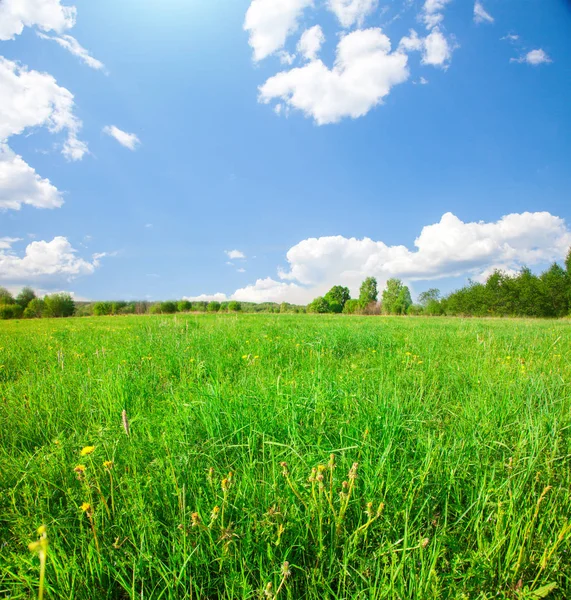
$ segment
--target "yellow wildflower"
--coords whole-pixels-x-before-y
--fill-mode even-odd
[[[85,466],[80,464],[81,465],[77,465],[74,469],[74,472],[83,474],[85,472],[86,468]]]
[[[91,509],[91,505],[87,502],[83,502],[80,508],[83,512],[86,512],[90,510]]]
[[[89,455],[93,453],[95,449],[95,446],[86,446],[80,451],[80,455],[82,456],[86,456]]]
[[[107,460],[108,461],[104,461],[103,464],[104,468],[109,469],[111,469],[112,468],[114,464],[113,461]]]

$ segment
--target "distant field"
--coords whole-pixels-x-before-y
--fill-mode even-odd
[[[38,591],[39,559],[27,549],[39,526],[45,523],[49,542],[45,599],[118,599],[398,599],[571,598],[571,325],[570,321],[481,320],[285,315],[179,315],[0,322],[0,598],[35,598]],[[121,421],[124,408],[129,422],[129,437]]]

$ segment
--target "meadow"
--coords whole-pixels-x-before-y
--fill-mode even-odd
[[[366,317],[333,315],[187,315],[10,321],[0,323],[0,598],[38,598],[42,562],[47,553],[43,598],[94,599],[415,599],[570,598],[571,594],[571,344],[570,321]]]

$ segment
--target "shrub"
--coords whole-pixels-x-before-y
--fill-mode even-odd
[[[160,312],[164,314],[173,314],[177,312],[177,306],[175,302],[171,301],[160,302]]]
[[[216,301],[212,301],[208,303],[207,307],[207,311],[210,312],[219,312],[221,307],[220,303]]]
[[[23,311],[22,307],[17,304],[0,304],[0,319],[4,320],[11,319],[18,319],[22,317]]]
[[[349,299],[345,304],[343,311],[344,314],[354,314],[358,313],[360,308],[359,301],[355,299],[356,300],[354,300]]]
[[[203,301],[192,302],[192,309],[193,311],[202,312],[206,312],[208,303]]]
[[[44,311],[42,316],[57,318],[74,316],[75,308],[75,303],[70,294],[64,293],[57,294],[53,294],[45,297],[44,302]]]
[[[12,295],[6,288],[2,287],[0,287],[0,305],[10,305],[14,303],[14,299]]]
[[[41,318],[45,308],[45,304],[43,300],[39,298],[35,298],[30,301],[23,313],[24,318]]]
[[[154,303],[149,307],[149,311],[147,311],[151,314],[161,314],[162,312],[161,307],[161,303]]]
[[[96,302],[93,306],[92,311],[95,316],[100,316],[111,315],[113,311],[113,305],[109,302]]]
[[[22,307],[22,309],[26,309],[26,308],[31,301],[36,298],[34,290],[29,287],[24,287],[15,299],[16,303]]]
[[[241,311],[242,307],[239,301],[230,301],[228,304],[228,310],[232,312],[237,312]]]
[[[321,314],[329,312],[330,309],[329,304],[324,297],[318,297],[312,301],[307,307],[307,311],[311,313],[317,313]]]
[[[182,300],[178,302],[177,307],[178,312],[187,312],[191,311],[192,307],[192,303],[186,300]]]

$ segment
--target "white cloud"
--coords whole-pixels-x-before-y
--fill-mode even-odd
[[[83,123],[74,115],[74,96],[66,89],[59,86],[51,75],[31,70],[15,62],[0,57],[0,125],[0,141],[6,141],[10,136],[20,134],[26,130],[34,127],[45,126],[53,133],[67,131],[67,138],[63,146],[62,153],[70,160],[80,160],[88,150],[86,144],[76,137]]]
[[[242,251],[234,249],[234,250],[225,251],[225,254],[231,259],[244,259],[247,257],[246,256]]]
[[[429,83],[429,81],[425,78],[421,76],[418,83],[422,85],[425,85]]]
[[[19,210],[24,203],[39,208],[57,208],[63,204],[62,194],[51,183],[48,179],[41,178],[20,156],[15,154],[5,143],[0,142],[0,210],[5,209]]]
[[[374,275],[382,288],[389,277],[399,277],[408,282],[467,276],[478,279],[494,268],[500,268],[509,272],[516,271],[525,265],[534,266],[562,259],[571,245],[571,231],[564,220],[546,212],[528,213],[506,215],[495,222],[463,222],[451,213],[445,213],[438,223],[424,227],[415,242],[413,251],[404,246],[389,246],[381,241],[336,236],[306,239],[292,247],[287,254],[288,270],[278,270],[280,282],[268,277],[236,291],[230,298],[245,301],[261,302],[265,301],[305,303],[338,284],[348,286],[355,297],[363,278]]]
[[[320,26],[316,25],[304,31],[297,45],[298,52],[304,56],[307,60],[311,61],[316,59],[325,40],[325,37]]]
[[[51,36],[38,32],[37,34],[40,38],[53,41],[68,51],[75,56],[76,56],[84,63],[90,67],[97,70],[104,70],[105,68],[103,63],[92,56],[87,49],[84,48],[75,38],[70,35],[55,36]]]
[[[516,34],[512,34],[510,33],[505,36],[499,39],[503,40],[502,41],[506,40],[507,41],[514,42],[518,41],[520,36]]]
[[[20,256],[9,247],[4,247],[0,252],[0,280],[15,283],[28,283],[40,281],[50,281],[70,280],[80,276],[92,274],[99,265],[99,260],[104,254],[94,255],[90,261],[77,257],[76,251],[65,237],[58,236],[51,241],[36,241],[29,244],[26,248],[23,256]]]
[[[299,21],[305,9],[313,5],[313,0],[252,0],[245,17],[244,29],[249,33],[249,43],[254,51],[254,60],[259,61],[279,50],[283,47],[288,37],[297,30]]]
[[[349,28],[354,25],[361,26],[366,18],[377,6],[377,0],[328,0],[329,9],[336,15],[342,27]]]
[[[237,272],[241,273],[245,273],[246,271],[247,270],[243,268],[239,268],[238,270],[237,268]]]
[[[9,40],[22,33],[24,27],[37,27],[44,31],[53,31],[60,33],[74,26],[76,17],[76,8],[72,6],[63,6],[59,0],[1,0],[0,5],[0,40]]]
[[[10,249],[13,244],[22,240],[21,238],[1,237],[0,238],[0,250]]]
[[[197,296],[191,297],[193,296],[186,296],[182,299],[193,302],[202,302],[200,301],[208,302],[212,301],[223,302],[227,301],[228,297],[223,293],[216,293],[214,294],[204,294]]]
[[[474,5],[474,21],[477,23],[494,23],[494,19],[485,9],[481,2],[477,0]]]
[[[512,58],[510,62],[525,63],[535,66],[542,64],[552,63],[551,59],[543,49],[536,49],[529,52],[523,56],[519,58]]]
[[[421,14],[421,18],[427,28],[431,29],[439,25],[443,20],[444,16],[442,12],[451,0],[425,0]]]
[[[402,38],[399,44],[399,49],[405,52],[420,51],[422,54],[422,63],[428,65],[446,67],[451,59],[453,48],[437,26],[424,38],[419,37],[415,30],[410,30],[409,35]]]
[[[295,60],[296,56],[295,54],[291,54],[285,51],[281,51],[278,55],[280,60],[280,63],[284,65],[292,65]]]
[[[260,88],[260,102],[267,103],[274,99],[282,100],[287,106],[301,110],[308,116],[312,116],[319,125],[337,122],[345,117],[357,118],[364,115],[375,106],[382,103],[383,98],[388,95],[393,86],[406,81],[410,75],[407,66],[408,55],[399,50],[391,53],[390,39],[377,28],[353,31],[341,39],[337,48],[337,54],[334,67],[330,69],[320,60],[315,60],[302,67],[282,72],[268,79]]]
[[[112,124],[111,126],[105,126],[102,131],[106,134],[112,137],[123,146],[133,151],[140,145],[140,141],[136,134],[123,131]]]

